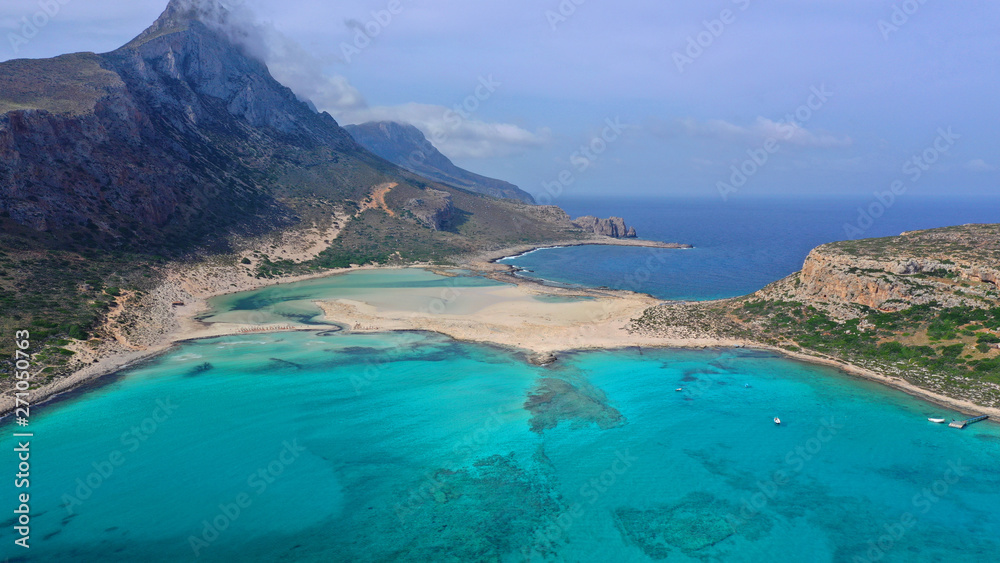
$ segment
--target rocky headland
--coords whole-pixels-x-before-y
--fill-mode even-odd
[[[574,225],[588,232],[592,232],[599,235],[614,238],[635,238],[638,236],[634,227],[627,226],[623,218],[619,217],[612,217],[605,219],[592,216],[584,216],[571,221]]]
[[[645,312],[628,327],[635,336],[661,335],[665,338],[737,338],[800,356],[838,363],[918,395],[933,394],[934,401],[963,400],[962,410],[1000,409],[1000,296],[996,283],[1000,258],[1000,225],[969,225],[901,234],[897,237],[840,242],[824,245],[811,252],[799,272],[746,297],[708,303],[663,303]]]

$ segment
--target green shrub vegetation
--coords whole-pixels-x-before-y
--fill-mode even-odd
[[[969,307],[943,307],[934,302],[916,306],[894,313],[885,313],[868,309],[863,317],[840,322],[813,307],[796,302],[749,300],[736,304],[733,312],[743,327],[754,326],[771,341],[852,360],[870,360],[913,368],[923,368],[946,377],[971,377],[1000,384],[1000,353],[988,345],[1000,342],[1000,336],[983,331],[1000,325],[1000,308],[980,309]],[[974,334],[978,345],[971,345],[957,340],[971,337],[968,333]],[[736,336],[753,337],[749,328],[743,328]],[[926,336],[927,344],[914,344],[920,336]],[[972,351],[976,353],[965,358],[961,356]]]

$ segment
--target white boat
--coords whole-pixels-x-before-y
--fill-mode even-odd
[[[776,425],[780,425],[781,423],[781,422],[780,418],[776,417],[773,420]]]
[[[947,421],[943,418],[928,418],[928,422],[929,421],[933,423],[943,423]]]
[[[677,387],[676,392],[682,392],[683,390],[683,388],[678,388]]]

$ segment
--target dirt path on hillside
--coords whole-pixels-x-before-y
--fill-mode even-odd
[[[382,209],[388,214],[393,217],[397,216],[396,212],[389,208],[385,200],[385,198],[391,190],[397,187],[399,183],[387,183],[376,186],[369,200],[366,200],[362,205],[359,214],[370,209]]]

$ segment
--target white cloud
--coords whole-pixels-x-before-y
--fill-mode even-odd
[[[300,46],[269,26],[266,37],[268,45],[264,59],[271,73],[279,82],[288,87],[300,98],[311,101],[320,109],[335,114],[342,111],[364,108],[366,104],[363,95],[343,76],[325,74],[322,62],[306,51]]]
[[[673,122],[654,121],[649,124],[649,131],[659,137],[672,137],[680,135],[690,137],[700,137],[732,142],[756,144],[772,139],[784,144],[817,148],[838,148],[852,146],[853,140],[848,136],[838,136],[820,131],[811,131],[796,122],[776,121],[763,117],[758,117],[752,124],[745,126],[735,124],[719,119],[700,121],[693,118],[678,119]]]
[[[273,24],[259,21],[255,13],[244,4],[244,0],[173,0],[171,5],[180,10],[197,10],[199,20],[227,35],[229,39],[243,46],[247,53],[264,62],[275,79],[292,90],[299,98],[312,101],[316,106],[331,112],[360,108],[366,105],[363,96],[345,77],[325,74],[323,62],[306,50],[297,42],[280,32]]]
[[[343,124],[357,124],[369,121],[393,121],[410,124],[420,129],[436,148],[451,159],[500,157],[518,153],[528,149],[541,146],[546,143],[551,133],[545,129],[533,132],[513,124],[490,122],[475,119],[474,115],[464,116],[454,110],[437,105],[409,103],[404,105],[372,107],[341,112],[335,115]]]
[[[291,89],[299,98],[310,101],[321,111],[328,111],[342,124],[357,124],[369,121],[395,121],[410,124],[420,129],[441,152],[453,159],[502,157],[545,144],[549,131],[532,132],[513,124],[488,122],[476,119],[474,113],[435,105],[412,103],[396,106],[369,107],[362,94],[343,76],[327,73],[325,64],[295,41],[277,30],[273,24],[259,22],[254,14],[243,5],[243,0],[174,0],[178,8],[198,10],[202,21],[225,32],[231,39],[243,45],[250,54],[265,62],[275,79]],[[495,86],[490,75],[476,91],[476,104],[485,103]]]
[[[982,159],[975,159],[967,162],[963,167],[967,170],[977,172],[986,172],[993,171],[997,170],[996,166],[991,165]]]

